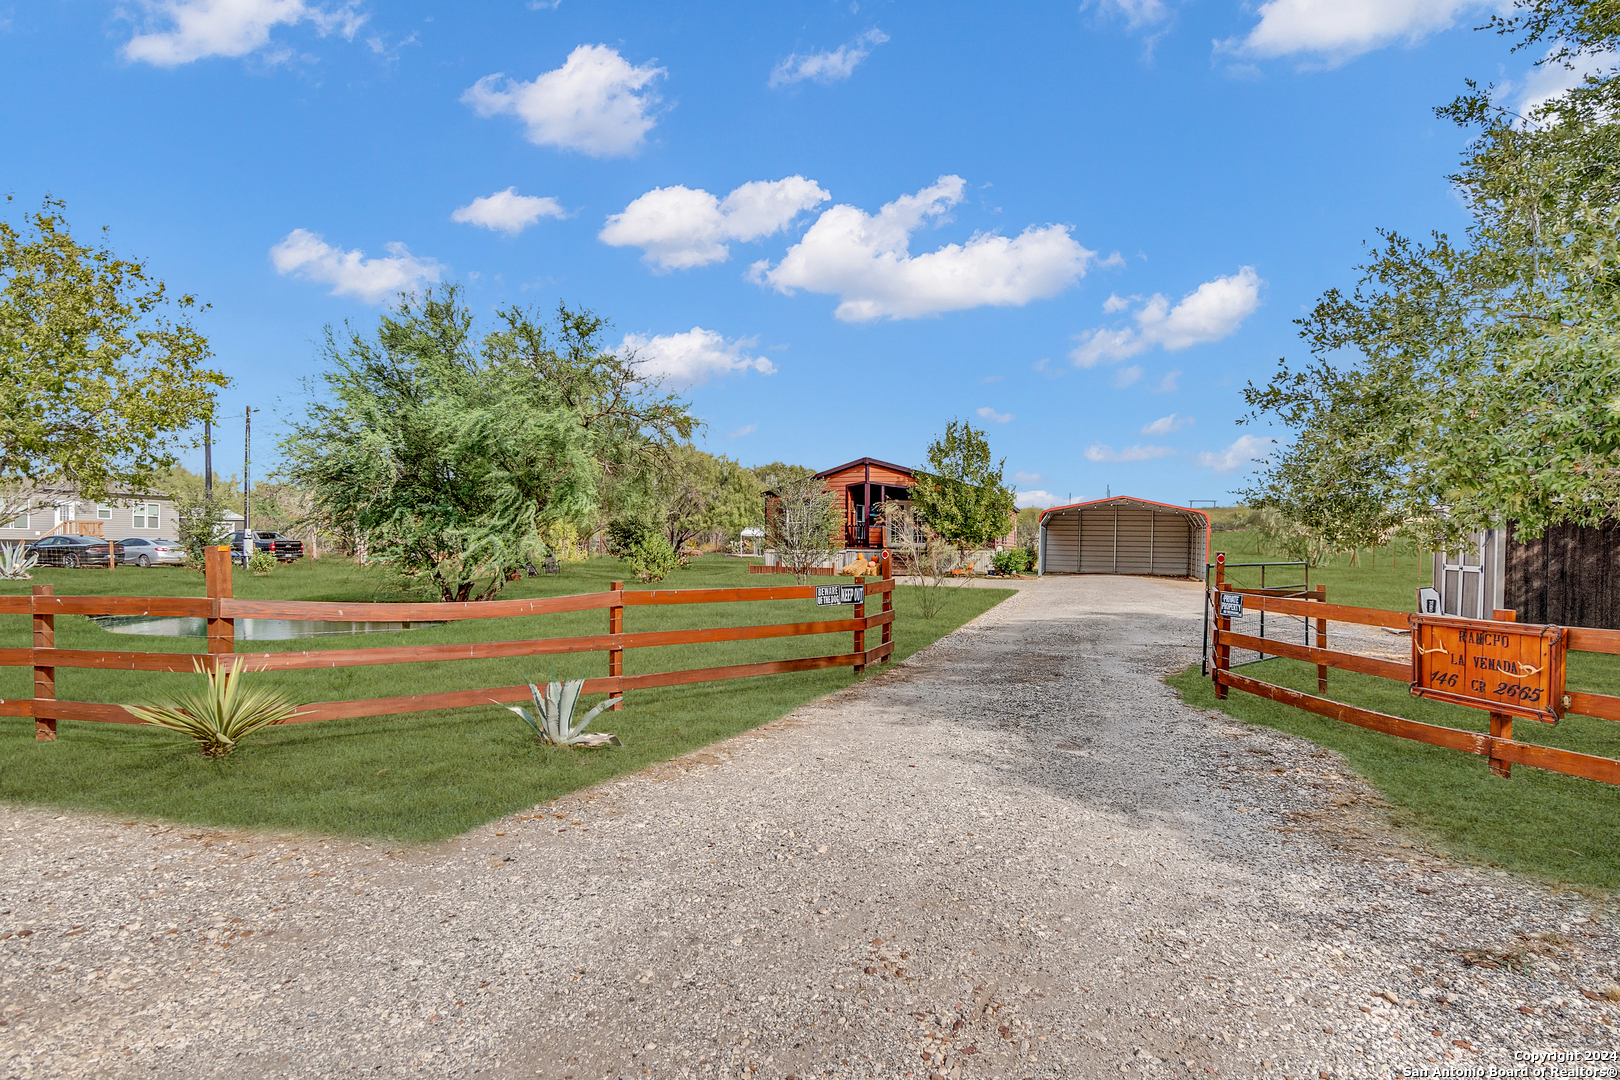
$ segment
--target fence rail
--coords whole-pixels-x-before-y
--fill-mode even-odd
[[[205,564],[206,598],[57,597],[50,586],[36,586],[32,596],[0,597],[0,614],[31,614],[34,638],[32,649],[0,649],[0,666],[31,667],[35,677],[33,698],[0,700],[0,716],[33,717],[38,741],[55,740],[57,720],[140,723],[120,705],[57,699],[55,672],[61,668],[191,673],[198,662],[216,668],[225,657],[254,670],[315,670],[361,666],[600,652],[607,654],[607,676],[587,679],[583,692],[621,695],[629,691],[848,666],[861,673],[869,663],[888,662],[893,655],[893,573],[887,552],[880,560],[881,578],[851,580],[864,586],[863,597],[879,599],[880,610],[868,616],[864,598],[849,617],[814,621],[675,630],[624,632],[626,607],[763,602],[815,598],[815,585],[628,591],[615,581],[607,591],[560,597],[468,603],[351,603],[237,600],[232,595],[229,549],[209,548]],[[436,622],[514,617],[606,609],[608,633],[567,637],[395,647],[243,653],[236,650],[235,620]],[[54,620],[57,614],[187,616],[207,619],[206,653],[57,649]],[[853,649],[840,654],[631,675],[623,674],[624,650],[680,645],[747,641],[851,632]],[[291,723],[417,712],[527,700],[527,684],[414,695],[305,704]],[[881,639],[868,649],[866,631],[877,630]]]
[[[1241,593],[1245,612],[1257,611],[1302,616],[1317,623],[1317,647],[1304,646],[1232,631],[1230,618],[1216,617],[1212,641],[1214,663],[1210,673],[1219,699],[1226,699],[1229,690],[1237,690],[1374,731],[1483,756],[1493,771],[1507,778],[1514,763],[1620,786],[1620,760],[1513,740],[1511,716],[1489,711],[1490,734],[1431,724],[1382,713],[1269,683],[1231,670],[1231,649],[1251,650],[1317,665],[1318,693],[1326,693],[1329,667],[1417,685],[1417,664],[1328,649],[1326,623],[1333,622],[1411,630],[1417,615],[1328,604],[1320,587],[1311,599],[1279,597],[1266,590],[1241,589],[1224,580],[1224,564],[1216,561],[1214,586],[1206,592],[1206,600],[1217,613],[1219,593]],[[1620,697],[1556,687],[1561,712],[1620,722]],[[1564,627],[1560,637],[1567,650],[1620,655],[1620,631]],[[1512,620],[1513,612],[1499,612],[1496,624]],[[1492,620],[1467,620],[1488,631]]]

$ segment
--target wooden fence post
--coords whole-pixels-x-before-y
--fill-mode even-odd
[[[1488,712],[1490,736],[1510,741],[1513,737],[1512,730],[1513,718],[1505,713]],[[1504,778],[1510,778],[1512,762],[1496,757],[1493,753],[1488,762],[1490,771]],[[1516,611],[1496,608],[1492,613],[1492,621],[1516,622]]]
[[[886,615],[893,610],[893,574],[891,552],[884,550],[881,556],[881,578],[890,585],[883,595],[881,609]],[[881,630],[881,643],[888,647],[892,641],[892,622],[885,622]],[[892,657],[892,652],[886,652],[880,663],[888,664]]]
[[[1316,648],[1321,649],[1327,649],[1327,620],[1319,617],[1316,621]],[[1325,693],[1327,689],[1327,678],[1328,666],[1320,663],[1317,667],[1317,684],[1319,693]],[[1315,590],[1316,601],[1325,604],[1325,585],[1318,585]]]
[[[212,663],[217,671],[218,656],[233,654],[235,635],[234,619],[219,617],[219,600],[232,598],[232,576],[231,547],[223,545],[212,545],[205,548],[205,568],[206,594],[213,601],[211,613],[207,621],[207,653],[216,658]]]
[[[38,666],[37,661],[33,669],[35,709],[35,721],[36,741],[55,741],[57,737],[57,721],[53,718],[38,717],[37,703],[43,700],[48,701],[56,699],[54,667]],[[33,649],[54,649],[54,613],[38,611],[39,605],[32,603]],[[53,595],[53,585],[34,585],[32,591],[33,597],[48,597]]]
[[[609,608],[609,635],[619,635],[623,633],[624,608],[622,602],[623,581],[610,582],[610,591],[620,592],[620,603]],[[623,648],[613,647],[608,651],[608,678],[621,678],[623,673]],[[623,700],[612,706],[611,711],[623,711]],[[615,690],[616,694],[622,698],[624,692]]]
[[[860,674],[864,672],[865,628],[864,577],[856,577],[853,581],[862,588],[861,600],[855,607],[853,617],[860,623],[853,632],[853,652],[862,655],[862,659],[853,668],[854,674]]]
[[[1225,579],[1225,553],[1216,553],[1214,586],[1216,594],[1215,621],[1217,631],[1214,651],[1215,655],[1212,676],[1215,683],[1215,693],[1218,700],[1227,700],[1227,687],[1219,681],[1219,672],[1229,669],[1230,647],[1222,643],[1221,634],[1230,632],[1230,619],[1219,616],[1219,594],[1227,590]]]

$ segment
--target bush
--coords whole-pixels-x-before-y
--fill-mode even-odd
[[[654,531],[645,522],[627,518],[614,520],[608,524],[606,531],[606,544],[609,553],[620,558],[628,558],[632,550]]]
[[[1008,548],[995,553],[993,560],[993,565],[996,572],[1001,575],[1010,576],[1021,573],[1029,566],[1029,554],[1024,548]]]
[[[661,581],[680,565],[677,555],[666,539],[660,534],[648,532],[630,550],[623,558],[639,581],[649,583]]]
[[[247,560],[247,568],[254,576],[267,576],[276,568],[276,560],[272,555],[263,551],[257,551]]]

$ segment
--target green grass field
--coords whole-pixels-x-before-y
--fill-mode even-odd
[[[623,712],[604,714],[593,727],[617,733],[626,745],[606,750],[560,750],[537,745],[528,728],[501,706],[288,726],[261,731],[224,761],[208,762],[183,737],[153,728],[62,721],[56,743],[35,743],[30,720],[0,719],[0,799],[218,826],[272,828],[418,841],[446,838],[494,818],[675,756],[768,722],[857,678],[846,668],[632,692]],[[298,702],[383,697],[607,674],[601,653],[557,657],[428,663],[257,674]],[[466,622],[409,631],[237,644],[241,651],[402,646],[459,641],[510,640],[606,632],[607,612],[599,611]],[[350,601],[423,599],[401,593],[381,571],[336,558],[282,567],[263,579],[237,571],[233,591],[239,598]],[[850,634],[631,650],[625,657],[626,675],[849,651]],[[59,595],[201,595],[202,577],[181,569],[39,570],[32,582],[3,582],[2,593],[25,593],[32,584],[52,584]],[[626,632],[815,620],[812,600],[633,608],[625,613]],[[895,660],[903,659],[1011,595],[1011,590],[956,589],[931,621],[917,616],[912,588],[896,589]],[[62,699],[131,704],[157,701],[192,675],[58,669],[57,694]],[[57,645],[64,649],[201,652],[201,640],[112,634],[80,615],[57,617]],[[632,577],[616,559],[565,564],[561,574],[514,581],[501,595],[509,599],[591,592]],[[711,555],[675,573],[658,588],[783,584],[791,578],[748,576],[745,561]],[[0,616],[0,647],[26,647],[31,636],[27,616]],[[0,668],[0,697],[28,696],[28,670]]]
[[[1210,680],[1195,666],[1167,680],[1193,706],[1220,709],[1237,718],[1299,736],[1336,751],[1386,798],[1396,823],[1453,854],[1558,883],[1610,890],[1620,887],[1620,788],[1516,765],[1509,780],[1491,775],[1483,758],[1373,732],[1236,691],[1224,702],[1216,700]],[[1404,611],[1415,610],[1415,588],[1429,584],[1430,558],[1408,545],[1395,554],[1386,548],[1362,552],[1355,567],[1344,556],[1310,571],[1310,584],[1325,584],[1330,603]],[[1327,697],[1380,712],[1483,733],[1489,728],[1486,712],[1413,698],[1405,683],[1331,669]],[[1570,715],[1556,726],[1518,719],[1513,727],[1516,739],[1607,757],[1620,757],[1620,723]],[[1620,695],[1620,657],[1571,652],[1567,680],[1569,688]],[[1243,675],[1316,695],[1315,667],[1292,660],[1274,659],[1242,666]],[[1281,556],[1258,554],[1252,532],[1214,533],[1212,550],[1227,552],[1229,562],[1278,561]],[[1302,582],[1300,568],[1273,568],[1267,568],[1267,586]],[[1249,586],[1259,585],[1257,569],[1238,569],[1227,578]]]
[[[1416,588],[1429,585],[1432,577],[1432,553],[1405,542],[1396,548],[1362,549],[1353,566],[1348,555],[1338,555],[1309,570],[1308,578],[1310,586],[1325,585],[1328,603],[1403,611],[1416,611]],[[1284,562],[1288,556],[1261,550],[1258,535],[1251,530],[1212,533],[1210,562],[1216,552],[1227,552],[1227,563]],[[1307,576],[1303,566],[1275,566],[1264,569],[1266,587],[1304,584]],[[1228,569],[1227,580],[1246,587],[1260,587],[1261,569],[1239,567]]]

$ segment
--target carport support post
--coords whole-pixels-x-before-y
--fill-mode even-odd
[[[57,737],[57,723],[54,718],[40,717],[38,706],[41,701],[53,701],[56,697],[54,667],[39,666],[35,655],[33,709],[35,716],[36,741],[55,741]],[[40,611],[40,605],[32,599],[33,649],[54,649],[54,614]],[[53,585],[35,585],[32,589],[33,598],[53,596]]]
[[[1215,683],[1215,693],[1218,700],[1226,700],[1228,691],[1226,686],[1220,680],[1220,673],[1229,669],[1230,646],[1223,643],[1223,634],[1230,632],[1230,619],[1219,616],[1218,593],[1229,590],[1225,581],[1225,552],[1216,554],[1215,571],[1215,589],[1217,594],[1216,613],[1215,662],[1213,676]]]
[[[856,675],[864,673],[865,629],[864,577],[855,577],[855,584],[862,588],[861,601],[856,604],[853,617],[858,624],[853,633],[853,651],[860,656],[860,661],[855,664],[853,670]]]
[[[623,581],[610,582],[610,591],[617,594],[618,603],[609,607],[609,635],[622,635],[624,610],[622,600]],[[623,674],[623,647],[611,647],[608,652],[608,675],[610,679],[621,679]],[[619,696],[621,700],[612,706],[610,711],[623,711],[623,691],[616,686],[610,692]]]
[[[1316,621],[1316,648],[1325,650],[1327,646],[1327,620],[1319,617]],[[1319,693],[1325,693],[1327,689],[1327,680],[1328,666],[1320,663],[1317,667],[1317,683]],[[1317,585],[1315,592],[1315,598],[1317,602],[1325,604],[1325,585]]]
[[[232,598],[232,575],[231,548],[226,545],[211,545],[205,548],[205,576],[207,597],[212,601],[210,614],[207,623],[207,653],[214,658],[214,670],[218,670],[217,656],[233,654],[234,650],[234,619],[221,617],[219,600]]]

